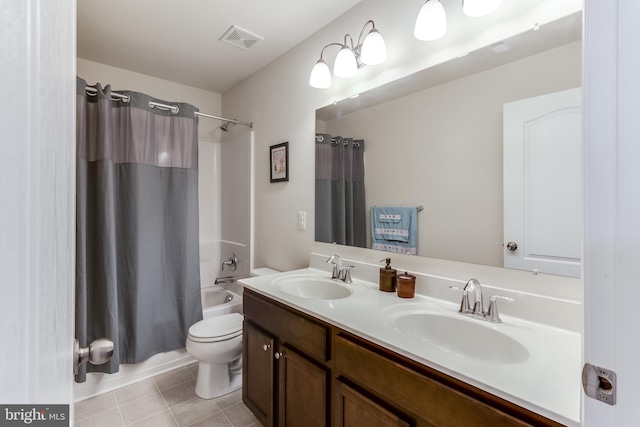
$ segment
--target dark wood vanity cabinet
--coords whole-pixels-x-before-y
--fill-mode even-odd
[[[435,370],[245,288],[244,301],[243,400],[265,427],[277,426],[284,427],[393,427],[528,426],[562,426],[555,422]]]
[[[312,362],[287,345],[281,345],[277,367],[278,371],[278,425],[292,427],[298,426],[313,427],[324,427],[328,425],[328,393],[329,375],[327,369]]]
[[[255,327],[249,322],[245,320],[243,324],[243,361],[242,396],[245,404],[265,427],[273,425],[274,409],[275,360],[273,356],[273,350],[276,342],[272,336]]]
[[[253,292],[245,290],[244,297],[244,310],[245,318],[243,336],[243,401],[265,427],[277,426],[286,427],[329,427],[329,399],[330,369],[327,365],[329,353],[328,343],[330,335],[329,327],[299,313],[294,312]]]

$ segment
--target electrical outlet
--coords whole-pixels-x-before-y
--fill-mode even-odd
[[[306,212],[304,211],[299,211],[297,215],[297,228],[300,230],[306,230]]]

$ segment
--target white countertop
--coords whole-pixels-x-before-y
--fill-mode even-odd
[[[303,274],[315,274],[328,278],[327,271],[312,268],[308,268],[274,275],[238,280],[242,285],[257,292],[394,351],[400,354],[553,420],[571,426],[580,426],[581,366],[581,336],[577,332],[502,314],[502,323],[494,324],[480,320],[468,318],[457,313],[459,305],[445,300],[417,294],[413,299],[398,298],[396,294],[378,291],[378,284],[354,279],[354,286],[361,290],[349,298],[329,300],[309,299],[293,296],[284,292],[277,286],[271,285],[274,279],[288,275]],[[394,313],[406,312],[431,306],[436,312],[467,319],[515,338],[529,349],[530,357],[523,362],[506,364],[492,363],[459,355],[409,337],[395,330],[390,319]],[[486,304],[493,293],[484,293]]]

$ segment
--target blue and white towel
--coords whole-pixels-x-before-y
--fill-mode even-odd
[[[375,206],[371,208],[371,221],[372,249],[415,255],[417,252],[417,209],[414,207],[377,207]]]

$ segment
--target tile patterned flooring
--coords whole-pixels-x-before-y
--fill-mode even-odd
[[[79,402],[75,404],[75,427],[122,427],[126,426],[147,427],[187,427],[263,427],[241,401],[241,390],[216,398],[208,400],[197,397],[195,393],[195,385],[198,363],[168,372]]]

